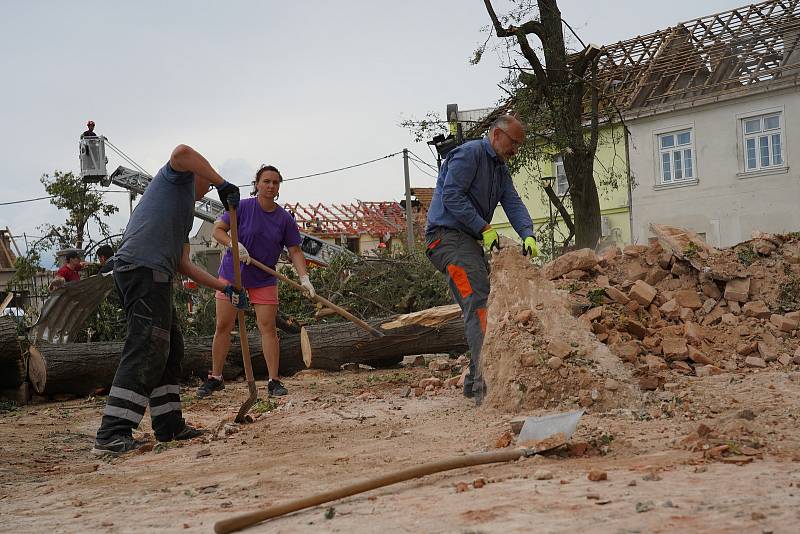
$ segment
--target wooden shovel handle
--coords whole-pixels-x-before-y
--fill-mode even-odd
[[[524,449],[511,449],[499,451],[466,455],[420,465],[359,482],[337,489],[298,499],[238,516],[215,523],[214,527],[216,534],[224,534],[240,530],[265,520],[367,491],[408,480],[439,472],[484,464],[513,461],[529,453]]]
[[[237,316],[243,362],[245,370],[245,374],[248,384],[254,383],[254,378],[250,356],[248,337],[246,327],[246,322],[244,310],[238,309]],[[231,245],[233,260],[234,284],[237,290],[242,288],[241,275],[241,267],[239,261],[237,215],[236,209],[229,210],[230,223]]]
[[[384,334],[364,321],[356,317],[342,308],[322,297],[318,295],[311,297],[303,286],[294,281],[282,274],[258,261],[251,257],[249,260],[250,264],[276,277],[296,289],[300,291],[311,300],[319,303],[333,310],[339,315],[352,322],[376,337],[383,337]]]

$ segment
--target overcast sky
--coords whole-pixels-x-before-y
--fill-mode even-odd
[[[88,118],[96,121],[97,130],[153,174],[165,162],[175,144],[186,143],[199,150],[228,181],[245,185],[262,162],[276,165],[287,178],[336,168],[380,157],[407,148],[434,164],[426,144],[416,144],[399,124],[404,118],[421,117],[428,111],[443,112],[451,101],[466,109],[491,106],[503,96],[497,85],[504,75],[495,53],[487,53],[480,66],[468,65],[468,56],[486,37],[480,30],[489,23],[482,0],[238,1],[26,1],[0,0],[0,118],[0,203],[46,195],[38,177],[55,169],[79,171],[77,142]],[[676,0],[666,3],[637,0],[559,0],[562,15],[586,41],[604,45],[743,4],[738,0]],[[352,170],[283,184],[280,201],[323,204],[403,198],[403,158],[396,157]],[[0,227],[9,227],[15,235],[41,236],[36,227],[43,222],[62,223],[66,216],[45,201],[0,206]],[[123,208],[110,222],[116,232],[125,226],[128,216],[127,195],[110,193],[106,196]],[[433,186],[436,180],[411,166],[411,186]],[[109,172],[124,162],[109,153]],[[498,13],[508,3],[495,1]]]

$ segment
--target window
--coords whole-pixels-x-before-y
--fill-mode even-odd
[[[672,132],[658,135],[658,141],[660,161],[660,182],[665,185],[688,180],[694,180],[694,172],[692,134],[691,130]]]
[[[745,172],[749,172],[774,167],[780,167],[784,165],[782,126],[780,113],[769,114],[742,119],[742,124]]]
[[[556,181],[556,194],[559,196],[563,196],[568,190],[569,186],[566,174],[564,169],[563,158],[560,154],[555,158],[554,162]]]

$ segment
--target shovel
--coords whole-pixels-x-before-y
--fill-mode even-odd
[[[520,448],[491,452],[471,454],[423,464],[352,484],[344,487],[313,495],[219,521],[213,526],[216,534],[225,534],[246,528],[262,521],[385,486],[435,473],[466,467],[495,463],[515,461],[523,457],[529,457],[561,446],[571,437],[583,412],[583,410],[572,412],[541,417],[528,417],[524,423],[518,441]],[[528,436],[534,436],[523,441],[523,431]]]
[[[319,303],[331,309],[344,318],[352,322],[377,338],[384,337],[385,334],[375,328],[364,321],[356,317],[337,305],[318,295],[310,297],[305,288],[301,285],[282,274],[258,261],[251,257],[248,263],[254,266],[299,290],[311,300]]]
[[[234,422],[241,423],[245,422],[245,416],[257,399],[257,391],[251,363],[245,316],[244,310],[239,309],[237,313],[238,326],[239,330],[243,362],[245,370],[245,374],[248,385],[249,395],[248,399],[242,404],[236,417]],[[241,280],[241,267],[239,261],[238,236],[237,223],[237,214],[236,209],[229,210],[230,221],[231,247],[233,259],[234,284],[237,289],[241,289],[242,285]]]

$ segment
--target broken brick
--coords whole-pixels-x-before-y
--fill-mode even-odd
[[[750,278],[736,278],[727,282],[724,293],[724,298],[729,301],[732,300],[743,303],[748,301],[750,289]]]
[[[701,364],[708,365],[713,363],[706,355],[694,346],[688,346],[688,355],[689,359],[696,363]]]
[[[628,296],[643,306],[648,306],[654,299],[657,293],[656,289],[642,280],[637,280],[630,289]]]
[[[702,304],[696,291],[692,290],[680,290],[675,292],[674,297],[677,302],[681,307],[688,308],[693,310],[701,308]]]
[[[604,287],[606,295],[619,304],[624,305],[628,303],[630,299],[623,292],[612,286],[610,286],[605,288]]]
[[[685,338],[675,337],[665,337],[662,341],[661,347],[666,359],[673,360],[685,360],[688,356],[688,350]]]
[[[766,362],[761,358],[754,356],[748,356],[745,360],[745,365],[749,367],[760,368],[766,368]]]
[[[748,302],[742,306],[742,310],[747,317],[753,317],[761,319],[767,319],[772,315],[767,306],[764,302],[760,300],[753,301]]]
[[[559,340],[553,340],[549,341],[548,348],[548,353],[552,356],[557,357],[563,359],[568,357],[572,353],[572,348],[570,344],[566,342]]]

